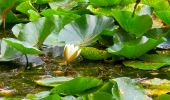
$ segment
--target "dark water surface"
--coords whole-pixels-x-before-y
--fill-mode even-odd
[[[5,63],[0,63],[0,88],[14,91],[13,93],[9,94],[9,96],[14,97],[22,97],[29,93],[37,93],[38,91],[42,91],[47,89],[49,88],[42,87],[35,84],[34,81],[40,79],[55,76],[70,76],[74,77],[81,76],[92,76],[106,80],[110,78],[124,77],[139,78],[155,78],[169,79],[170,81],[170,69],[169,67],[165,67],[161,69],[157,70],[147,71],[139,70],[131,68],[124,67],[120,62],[120,64],[118,63],[116,64],[112,62],[112,63],[101,61],[91,61],[83,60],[85,61],[80,61],[74,62],[71,64],[67,66],[61,66],[56,62],[48,62],[48,63],[38,67],[34,67],[29,70],[24,70],[23,65],[18,64],[14,63],[4,62]],[[4,96],[6,94],[0,94],[0,96]],[[58,60],[57,58],[56,61]]]

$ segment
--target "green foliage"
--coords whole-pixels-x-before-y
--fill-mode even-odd
[[[36,48],[26,42],[23,42],[16,39],[10,38],[4,38],[3,40],[8,43],[11,47],[13,47],[19,51],[25,54],[42,54],[42,52]]]
[[[66,25],[60,32],[58,37],[58,41],[61,42],[66,42],[64,43],[69,44],[86,45],[90,45],[95,42],[97,41],[99,36],[102,31],[111,27],[113,27],[114,23],[114,20],[112,18],[104,16],[85,15],[84,15],[80,18],[79,18],[72,22]]]
[[[99,50],[95,48],[91,47],[83,47],[79,48],[81,49],[81,54],[83,57],[84,58],[91,60],[101,60],[105,59],[112,56],[111,55],[110,53],[109,53],[105,50]]]
[[[53,94],[59,93],[63,93],[69,95],[74,95],[82,93],[89,90],[93,88],[95,88],[102,85],[103,82],[100,80],[93,78],[83,77],[79,77],[77,78],[76,78],[70,81],[68,81],[58,86],[53,88],[51,91]]]
[[[148,15],[144,15],[140,16],[136,15],[132,16],[132,12],[124,11],[114,10],[113,13],[114,18],[116,19],[122,28],[131,34],[135,35],[135,36],[139,37],[141,36],[151,28],[152,24],[152,20]]]

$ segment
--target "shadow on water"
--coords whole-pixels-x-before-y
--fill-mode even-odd
[[[78,62],[74,62],[71,64],[67,66],[61,66],[57,63],[55,62],[51,62],[46,64],[42,66],[32,68],[29,70],[24,70],[22,66],[16,63],[8,63],[10,62],[4,63],[0,63],[0,88],[4,88],[13,89],[17,91],[13,94],[8,96],[16,97],[20,97],[24,96],[29,93],[37,93],[38,91],[42,91],[47,89],[47,88],[39,86],[34,83],[34,80],[50,77],[57,76],[74,76],[72,77],[81,76],[91,76],[106,80],[112,78],[122,77],[141,78],[156,78],[154,77],[165,79],[170,79],[170,71],[167,71],[168,67],[163,68],[158,70],[147,71],[139,70],[131,68],[124,67],[121,63],[119,64],[109,63],[101,61],[90,61],[85,60]]]

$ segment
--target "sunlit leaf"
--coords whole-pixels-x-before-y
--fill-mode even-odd
[[[0,46],[1,50],[0,61],[9,61],[14,60],[22,56],[22,53],[17,50],[9,45],[3,40],[2,40],[1,44],[1,48]]]
[[[154,79],[147,79],[140,81],[141,85],[144,87],[147,94],[147,95],[154,96],[159,96],[163,94],[165,94],[169,92],[170,92],[170,81],[166,79],[152,78]]]
[[[42,52],[28,43],[27,42],[23,42],[16,39],[10,38],[4,38],[3,40],[9,44],[11,46],[21,52],[25,54],[42,54]]]
[[[138,83],[139,82],[137,82],[133,79],[131,79],[126,77],[122,77],[120,78],[112,79],[115,80],[117,82],[120,92],[121,99],[119,100],[136,100],[140,98],[140,100],[152,100],[151,98],[147,96],[144,90]]]
[[[28,14],[28,10],[33,10],[37,12],[37,11],[33,6],[31,3],[31,1],[27,1],[23,2],[16,7],[16,11],[17,10],[25,14]]]
[[[79,94],[88,90],[99,86],[102,85],[103,82],[102,81],[95,78],[89,77],[78,77],[74,79],[66,82],[56,87],[51,90],[52,93],[63,93],[69,95],[74,95]]]
[[[34,99],[39,100],[49,96],[50,94],[50,92],[48,91],[42,91],[44,92],[40,92],[35,94],[27,94],[26,97],[28,99],[34,100],[32,99],[36,100]]]
[[[114,20],[112,18],[103,16],[87,15],[83,16],[81,18],[77,19],[69,24],[65,25],[65,27],[60,31],[58,39],[59,42],[65,42],[67,45],[67,43],[82,45],[87,45],[91,44],[95,42],[102,31],[109,28],[114,26]]]
[[[116,20],[117,22],[118,20],[118,22],[122,28],[131,34],[132,34],[138,37],[142,36],[143,34],[149,30],[152,26],[152,20],[149,15],[145,15],[139,16],[138,15],[132,16],[132,12],[127,11],[113,10],[113,15]]]
[[[40,17],[39,13],[35,12],[37,11],[32,10],[28,10],[29,18],[30,21],[35,21],[39,19]]]
[[[15,25],[12,29],[13,33],[19,40],[27,42],[32,45],[35,46],[39,46],[37,47],[41,46],[41,44],[45,41],[44,45],[45,44],[50,45],[57,45],[56,41],[57,41],[58,36],[58,32],[63,28],[65,24],[69,23],[69,22],[74,19],[71,17],[65,16],[61,16],[56,15],[52,16],[44,17],[38,19],[37,21],[32,22],[25,24],[19,24]],[[52,36],[49,36],[50,35]]]
[[[68,77],[52,77],[54,78],[48,78],[34,81],[39,85],[52,87],[55,87],[63,83],[72,79],[74,78]]]
[[[112,47],[108,48],[108,52],[112,54],[118,55],[119,56],[123,56],[129,58],[136,58],[141,56],[150,50],[156,47],[156,46],[164,41],[162,38],[158,39],[150,38],[145,37],[147,36],[143,36],[140,38],[135,38],[129,37],[131,36],[127,34],[129,33],[124,33],[118,32],[118,33],[114,35],[114,40],[115,44]]]

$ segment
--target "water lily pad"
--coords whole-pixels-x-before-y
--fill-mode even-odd
[[[121,100],[138,100],[140,97],[140,100],[152,100],[151,98],[146,95],[145,91],[138,83],[138,82],[133,79],[131,79],[126,77],[122,77],[120,78],[112,79],[115,80],[117,82],[119,90],[120,90],[120,94]]]
[[[51,87],[55,87],[59,85],[60,85],[60,84],[73,79],[72,77],[51,77],[53,78],[49,78],[38,80],[35,81],[38,85]]]
[[[28,43],[27,42],[23,42],[16,39],[10,38],[3,38],[4,41],[8,43],[8,44],[16,49],[24,54],[42,54],[42,52]]]
[[[58,42],[65,42],[67,44],[71,44],[84,45],[88,45],[95,42],[98,38],[98,37],[102,31],[106,29],[114,26],[114,20],[112,18],[104,16],[87,15],[82,16],[81,18],[77,19],[74,21],[66,25],[65,26],[60,32],[58,38]]]
[[[1,48],[0,46],[1,50],[0,61],[9,61],[14,60],[22,56],[23,54],[16,49],[9,45],[3,40],[2,40],[1,44]]]
[[[16,24],[12,29],[13,33],[19,40],[27,42],[32,45],[35,46],[41,46],[43,43],[49,46],[57,45],[58,32],[64,27],[64,25],[68,23],[74,19],[73,17],[55,15],[53,16],[49,16],[40,18],[36,21],[30,22],[26,24]]]
[[[123,63],[126,67],[130,67],[144,70],[153,70],[158,69],[162,67],[168,65],[166,63],[154,62],[138,61],[124,61]]]
[[[145,89],[147,94],[151,96],[159,96],[163,94],[165,94],[169,92],[170,92],[170,81],[166,79],[152,78],[154,79],[148,79],[140,81],[140,82]]]
[[[136,58],[141,56],[150,50],[156,47],[156,46],[164,41],[162,38],[160,39],[146,38],[148,37],[143,36],[140,38],[135,39],[131,39],[127,37],[124,34],[124,36],[120,34],[115,34],[115,35],[114,39],[115,43],[112,47],[108,48],[108,52],[112,54],[118,55],[119,56],[123,56],[129,58]],[[129,41],[124,41],[125,39]],[[123,40],[122,38],[123,36]]]
[[[132,34],[138,37],[142,36],[143,34],[149,30],[152,26],[152,20],[150,16],[148,15],[142,15],[140,16],[136,15],[132,16],[132,12],[126,11],[117,10],[113,10],[113,13],[112,13],[114,17],[118,22],[122,28],[131,34]]]
[[[89,77],[78,77],[74,79],[66,82],[58,86],[53,88],[51,91],[53,93],[63,93],[69,95],[74,95],[79,94],[88,90],[102,85],[103,83],[102,81],[95,78]]]
[[[80,47],[81,51],[81,53],[80,53],[83,57],[84,58],[91,60],[101,60],[105,59],[112,56],[111,55],[110,53],[109,53],[105,50],[100,50],[96,48],[90,47]]]

